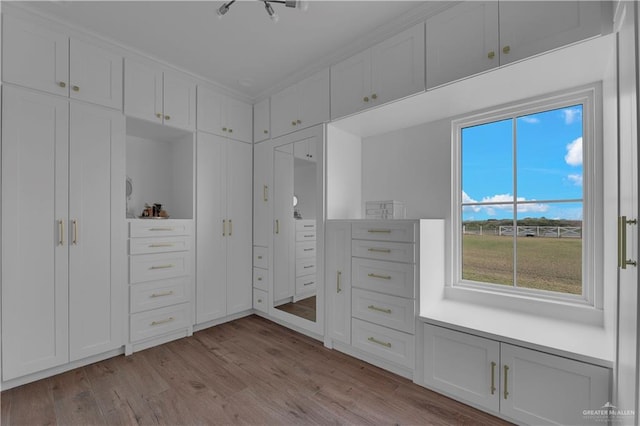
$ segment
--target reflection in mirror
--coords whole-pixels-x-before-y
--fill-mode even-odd
[[[274,215],[276,222],[274,238],[274,306],[280,310],[310,321],[315,322],[317,309],[316,300],[316,272],[317,268],[316,215],[317,186],[316,181],[315,139],[309,139],[282,146],[276,148],[274,162]]]

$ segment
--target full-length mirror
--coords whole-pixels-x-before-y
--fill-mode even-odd
[[[317,246],[317,201],[318,197],[316,147],[316,138],[309,138],[276,147],[274,151],[274,216],[275,220],[274,241],[274,267],[273,300],[275,308],[312,322],[317,321],[317,273],[318,267]]]

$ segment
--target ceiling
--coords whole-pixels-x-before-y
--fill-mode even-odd
[[[217,19],[216,10],[224,2],[216,1],[68,1],[28,2],[28,7],[125,46],[141,51],[154,58],[178,67],[253,99],[264,96],[284,81],[313,68],[328,65],[342,53],[353,53],[353,46],[364,43],[367,35],[407,20],[425,7],[428,2],[391,0],[387,1],[311,1],[307,12],[277,4],[272,5],[281,19],[276,24],[270,20],[262,3],[254,0],[236,1],[222,19]]]

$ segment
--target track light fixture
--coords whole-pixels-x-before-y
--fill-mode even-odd
[[[272,21],[277,22],[279,17],[275,12],[272,6],[273,3],[279,4],[283,4],[289,8],[296,8],[302,11],[306,11],[309,5],[308,0],[258,0],[264,2],[265,9],[268,15]],[[220,19],[228,12],[231,5],[237,1],[235,0],[230,0],[218,8],[216,12],[218,17]]]

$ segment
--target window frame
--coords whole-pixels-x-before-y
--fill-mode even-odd
[[[604,256],[602,248],[604,239],[603,230],[603,211],[602,110],[601,82],[589,85],[544,95],[461,116],[451,122],[452,157],[451,242],[451,278],[445,289],[446,296],[473,302],[484,301],[492,305],[511,306],[514,298],[522,299],[528,302],[542,302],[603,309],[603,266]],[[481,282],[462,279],[462,129],[507,119],[516,119],[523,116],[576,105],[583,104],[583,213],[582,236],[582,294],[579,295]],[[489,300],[493,296],[497,300]]]

